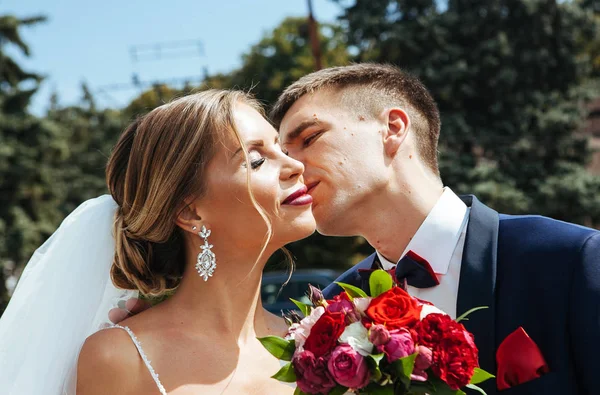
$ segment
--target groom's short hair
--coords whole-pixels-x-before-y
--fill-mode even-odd
[[[424,162],[439,176],[437,150],[441,122],[439,111],[435,102],[431,95],[419,79],[400,69],[391,65],[368,63],[363,63],[346,66],[328,68],[311,73],[301,78],[286,88],[272,108],[270,115],[277,129],[287,112],[299,98],[307,94],[322,90],[328,90],[332,92],[341,94],[341,104],[363,115],[376,117],[385,107],[400,106],[406,109],[414,126],[418,152]]]

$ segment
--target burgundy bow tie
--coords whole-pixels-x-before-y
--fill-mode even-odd
[[[439,281],[429,262],[411,250],[398,262],[394,268],[387,270],[395,279],[398,284],[402,285],[406,281],[407,284],[418,288],[430,288],[439,285]],[[377,255],[371,269],[358,269],[359,275],[368,281],[368,278],[373,271],[379,269],[383,269]]]

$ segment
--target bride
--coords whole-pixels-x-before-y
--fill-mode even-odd
[[[0,323],[0,386],[2,394],[73,394],[84,395],[107,394],[263,394],[292,393],[294,388],[270,378],[280,367],[279,361],[272,357],[255,338],[271,334],[283,336],[287,329],[284,320],[265,311],[260,303],[261,272],[269,256],[287,243],[309,236],[315,229],[311,201],[302,180],[303,164],[288,157],[279,145],[277,132],[265,119],[259,104],[243,92],[211,90],[184,97],[162,106],[133,122],[122,134],[107,164],[107,179],[110,195],[88,201],[72,213],[55,233],[33,256]],[[167,300],[114,326],[108,321],[108,312],[138,291],[145,295],[159,295],[175,290]]]

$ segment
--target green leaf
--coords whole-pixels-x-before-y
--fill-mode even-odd
[[[310,306],[292,298],[289,299],[300,309],[300,310],[304,315],[305,317],[309,315],[310,315],[311,310],[311,306]]]
[[[369,278],[369,282],[371,297],[376,297],[385,292],[391,289],[393,285],[393,281],[390,274],[383,270],[376,270],[371,274]]]
[[[383,359],[385,355],[384,353],[380,353],[380,354],[369,355],[369,357],[373,359],[378,365],[382,359]]]
[[[337,386],[327,394],[332,395],[342,395],[346,393],[348,389],[347,387],[344,387],[340,385],[337,385]]]
[[[381,379],[382,375],[381,371],[379,367],[379,363],[383,357],[384,356],[383,352],[382,354],[370,355],[367,356],[366,359],[367,364],[372,375],[372,380],[377,381]]]
[[[347,293],[351,300],[356,297],[368,297],[368,295],[361,289],[355,286],[349,284],[338,282],[335,283],[342,288]]]
[[[411,382],[410,390],[411,394],[420,395],[432,394],[436,394],[436,390],[434,385],[429,382]]]
[[[271,377],[279,381],[292,383],[296,382],[296,375],[293,367],[291,363],[287,363],[289,364],[284,365],[279,371],[272,376]]]
[[[466,387],[473,390],[478,392],[484,395],[487,395],[485,391],[481,388],[474,384],[468,384]]]
[[[360,393],[364,393],[370,395],[394,395],[394,386],[390,384],[383,386],[381,386],[375,383],[371,383],[366,387],[362,389]]]
[[[476,307],[469,310],[460,316],[456,319],[456,322],[459,322],[464,320],[468,320],[467,317],[469,315],[474,312],[480,310],[487,309],[490,307],[486,306],[479,306],[481,307]]]
[[[298,387],[296,387],[296,388],[293,395],[311,395],[304,392]]]
[[[448,384],[439,378],[430,376],[429,380],[430,384],[435,387],[435,391],[432,392],[432,394],[439,395],[467,395],[461,390],[454,390],[448,386]]]
[[[411,380],[410,378],[412,373],[414,369],[414,364],[418,353],[414,353],[414,354],[397,360],[392,363],[392,366],[398,377],[405,387],[409,389]]]
[[[267,336],[262,338],[257,338],[261,343],[272,355],[281,360],[287,361],[291,361],[293,354],[295,350],[295,340],[287,340],[280,337],[274,336]]]
[[[479,368],[475,368],[473,376],[471,377],[470,384],[478,384],[492,378],[495,378],[495,376],[489,373],[484,370]]]

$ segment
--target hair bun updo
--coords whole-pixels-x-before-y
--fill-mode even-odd
[[[212,159],[218,142],[228,133],[235,130],[233,111],[236,102],[244,102],[262,113],[260,105],[249,95],[240,91],[209,90],[183,97],[157,108],[132,122],[121,135],[108,161],[106,175],[109,192],[119,207],[115,216],[114,231],[116,250],[111,271],[112,280],[116,287],[139,290],[142,294],[157,296],[178,286],[185,268],[185,252],[182,231],[174,222],[188,197],[202,197],[206,164]]]

